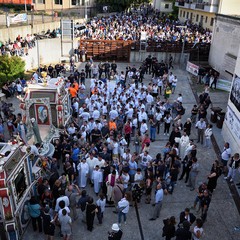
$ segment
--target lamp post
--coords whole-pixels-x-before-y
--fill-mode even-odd
[[[87,12],[87,0],[84,1],[85,9],[85,19],[87,23],[87,17],[88,19]]]
[[[184,33],[184,40],[183,41],[181,54],[180,63],[183,62],[184,58],[184,56],[182,55],[184,55],[185,41],[186,33]],[[188,27],[186,26],[175,26],[178,28],[185,29]]]
[[[25,12],[27,12],[27,7],[26,0],[24,0]]]

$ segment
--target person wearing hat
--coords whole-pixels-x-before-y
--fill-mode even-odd
[[[123,232],[119,227],[117,223],[114,223],[112,226],[112,232],[108,232],[108,240],[120,240],[122,238]]]

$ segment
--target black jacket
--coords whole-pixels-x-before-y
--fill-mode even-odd
[[[189,213],[189,218],[190,220],[189,221],[191,225],[193,224],[196,219],[196,217],[191,213]],[[180,224],[184,222],[184,221],[188,219],[185,219],[185,212],[184,211],[180,213]]]

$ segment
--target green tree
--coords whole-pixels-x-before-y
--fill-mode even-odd
[[[24,74],[25,64],[25,63],[20,57],[14,56],[9,57],[8,55],[3,55],[5,56],[0,56],[0,83],[1,85],[5,82],[21,76]]]

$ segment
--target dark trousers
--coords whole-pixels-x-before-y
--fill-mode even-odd
[[[35,232],[37,229],[37,223],[38,225],[39,232],[42,232],[42,220],[40,216],[36,218],[32,217],[31,217],[33,229]]]
[[[97,215],[97,219],[98,217],[99,224],[102,224],[103,214],[103,212],[98,212]]]
[[[165,123],[164,126],[164,133],[169,133],[170,125],[170,123]]]
[[[127,147],[129,147],[131,139],[131,134],[125,134],[125,139],[127,142]]]
[[[185,166],[187,167],[183,167],[181,177],[180,175],[180,180],[183,179],[184,175],[186,175],[186,176],[185,180],[186,184],[189,178],[189,167]]]
[[[204,132],[206,130],[202,129],[199,129],[198,127],[198,142],[202,141],[201,142],[201,144],[203,144]]]

